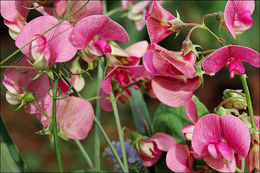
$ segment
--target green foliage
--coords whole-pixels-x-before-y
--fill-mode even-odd
[[[26,172],[27,168],[23,160],[22,159],[20,154],[16,146],[13,142],[9,134],[2,118],[2,116],[0,113],[1,120],[0,125],[1,133],[0,137],[1,149],[1,157],[0,168],[1,172]]]
[[[183,106],[178,108],[170,107],[161,103],[155,114],[153,124],[153,133],[162,132],[172,135],[176,140],[178,144],[186,144],[186,141],[183,140],[183,136],[180,131],[183,127],[187,125],[192,124],[191,122],[187,120],[185,113],[185,107]],[[198,98],[195,96],[193,96],[193,101],[195,102],[197,109],[199,117],[201,117],[209,113],[207,109],[204,104],[200,102]]]

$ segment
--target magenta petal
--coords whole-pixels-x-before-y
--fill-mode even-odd
[[[176,144],[176,140],[171,136],[165,133],[156,133],[152,138],[151,140],[155,142],[157,146],[157,147],[159,150],[167,152],[172,146]]]
[[[232,57],[240,60],[245,61],[256,67],[260,67],[260,57],[259,53],[252,49],[247,47],[234,45],[230,45],[232,46],[227,46],[229,47],[230,57]]]
[[[141,155],[139,155],[142,160],[142,162],[143,162],[145,166],[149,167],[155,164],[160,158],[162,153],[160,152],[158,153],[157,154],[155,157],[151,158],[145,157]]]
[[[148,72],[153,75],[158,74],[160,73],[156,70],[156,69],[153,64],[153,58],[154,52],[153,50],[149,50],[144,54],[143,59],[143,63],[146,70]]]
[[[138,42],[132,45],[124,50],[129,56],[132,56],[139,57],[139,58],[144,56],[144,54],[145,54],[148,47],[148,42],[146,41],[142,41]]]
[[[199,118],[197,112],[196,104],[191,100],[186,104],[185,109],[185,113],[188,120],[194,124],[196,124],[196,122],[197,122]]]
[[[101,39],[109,40],[113,40],[125,42],[129,42],[129,38],[128,35],[122,26],[110,19],[109,17],[100,15],[92,15],[82,19],[76,24],[74,26],[70,39],[72,44],[77,48],[81,50],[84,50],[89,42],[92,40],[95,35],[97,35]]]
[[[110,101],[111,100],[105,99],[99,99],[99,102],[102,109],[108,112],[109,112],[113,111],[112,104]],[[104,97],[109,97],[111,96],[102,89],[104,88],[101,88],[99,92],[99,96]]]
[[[223,130],[224,136],[224,140],[225,138],[229,146],[237,151],[244,157],[246,157],[248,153],[250,145],[250,136],[249,131],[244,122],[242,121],[238,118],[234,116],[230,115],[226,115],[221,117],[221,125]]]
[[[221,155],[222,155],[224,159],[228,161],[232,161],[232,160],[234,157],[234,150],[230,147],[229,147],[227,143],[224,142],[220,142],[216,144],[216,147]]]
[[[220,117],[215,114],[208,114],[199,119],[199,121],[195,124],[195,128],[193,132],[192,141],[192,147],[195,153],[201,156],[203,156],[209,154],[208,149],[208,145],[211,143],[217,142],[221,140],[223,135],[222,127],[221,124]]]
[[[184,80],[175,78],[161,76],[157,76],[152,79],[152,88],[157,98],[163,103],[169,106],[176,107],[184,106],[186,103],[190,101],[193,95],[193,92],[196,87],[199,83],[199,78],[189,79],[186,80],[186,83]]]
[[[203,64],[203,68],[205,72],[209,74],[213,74],[213,75],[217,72],[227,63],[229,58],[230,58],[229,48],[227,47],[223,47],[217,50],[213,53],[208,56],[205,60]]]
[[[80,98],[72,96],[71,96],[57,102],[57,114],[58,122],[60,122],[61,128],[68,138],[81,140],[86,138],[92,126],[94,117],[94,112],[92,106],[87,100]]]
[[[216,170],[222,172],[226,172],[230,173],[231,172],[235,172],[236,170],[236,162],[234,156],[232,160],[233,161],[225,161],[225,163],[222,157],[218,157],[218,159],[216,159],[210,156],[206,156],[204,159],[204,161],[205,161],[207,165]]]
[[[191,168],[192,164],[192,157],[190,157],[190,153],[189,148],[187,145],[177,144],[170,148],[171,149],[167,152],[166,159],[166,163],[168,168],[175,172],[192,172]]]
[[[154,0],[153,3],[152,11],[151,12],[151,16],[154,17],[159,20],[164,21],[169,21],[173,19],[175,19],[175,18],[171,13],[166,10],[161,6],[160,2],[159,2],[156,0]]]

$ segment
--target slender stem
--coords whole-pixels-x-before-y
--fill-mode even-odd
[[[204,24],[205,20],[206,17],[215,16],[217,16],[217,13],[209,13],[211,14],[207,14],[202,17],[201,24]]]
[[[53,97],[52,114],[53,131],[55,147],[56,153],[58,164],[59,172],[63,172],[62,162],[61,155],[60,146],[58,136],[57,127],[56,110],[56,101],[58,85],[58,80],[56,75],[53,77],[55,77],[54,84],[53,93]]]
[[[40,70],[44,70],[44,68],[38,67],[34,67],[20,66],[0,66],[0,68],[15,68],[28,69]]]
[[[6,58],[5,59],[1,61],[0,65],[4,64],[6,62],[10,59],[15,55],[18,53],[24,48],[30,44],[34,41],[38,39],[39,38],[53,29],[62,23],[67,20],[72,16],[77,13],[81,10],[88,4],[89,0],[85,3],[85,4],[76,11],[75,12],[71,14],[67,17],[63,19],[58,23],[46,31],[41,34],[37,37],[26,44],[20,48],[18,49]]]
[[[203,26],[201,25],[196,25],[192,27],[187,35],[185,40],[188,40],[190,38],[191,34],[195,29],[200,28]]]
[[[113,145],[112,144],[112,143],[105,131],[96,117],[95,115],[94,118],[94,122],[97,126],[99,130],[105,139],[109,146],[116,159],[119,164],[121,168],[124,172],[127,172],[125,167],[120,159],[120,158],[117,153]],[[77,96],[82,98],[81,94],[72,86],[72,89]],[[67,84],[71,86],[72,85],[70,81],[64,76],[62,74],[62,77],[65,81]]]
[[[36,98],[35,104],[36,102],[36,105],[42,114],[46,117],[49,122],[51,122],[51,119],[50,118],[41,107],[37,99]]]
[[[110,11],[106,14],[106,16],[110,16],[118,12],[122,11],[122,8],[120,7],[118,8],[116,8]]]
[[[121,151],[122,155],[123,162],[125,167],[128,173],[128,166],[126,154],[124,142],[122,130],[120,122],[119,114],[118,111],[115,98],[113,92],[111,92],[111,99],[114,115],[115,120],[118,133],[120,144]]]
[[[106,0],[102,0],[103,11],[103,15],[107,15],[107,4]]]
[[[218,42],[221,46],[224,46],[223,40],[221,39],[215,34],[207,27],[206,27],[205,23],[204,25],[203,23],[201,28],[205,30],[211,34]]]
[[[95,166],[97,170],[100,170],[100,141],[98,128],[95,128],[95,136],[94,140],[95,150],[94,156],[95,154]],[[103,78],[103,70],[100,63],[103,61],[99,61],[98,67],[97,84],[97,97],[98,97],[101,83]],[[101,122],[101,108],[99,102],[99,101],[97,98],[96,103],[96,115],[95,115],[98,121]]]
[[[80,150],[84,157],[86,161],[90,168],[93,168],[93,164],[88,154],[79,140],[74,140],[76,144]]]
[[[245,100],[245,98],[241,97],[230,97],[226,99],[221,102],[217,107],[218,108],[225,104],[226,103],[234,99],[240,99]]]
[[[245,166],[245,158],[242,158],[241,161],[241,172],[244,172]]]
[[[242,75],[239,75],[241,79],[242,84],[244,89],[244,91],[246,95],[246,99],[248,107],[248,110],[252,126],[253,129],[256,129],[256,125],[255,123],[253,110],[252,103],[249,90],[246,79],[247,78],[246,74]]]

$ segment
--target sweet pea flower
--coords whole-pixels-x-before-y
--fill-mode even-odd
[[[0,1],[1,10],[1,14],[4,19],[4,24],[8,26],[9,28],[9,33],[11,37],[11,38],[15,40],[18,35],[23,28],[25,26],[27,17],[30,10],[25,8],[30,8],[31,4],[31,2],[23,0],[11,0],[9,1]]]
[[[110,55],[112,51],[112,49],[107,40],[113,40],[125,42],[129,42],[129,38],[128,35],[122,26],[110,19],[109,17],[100,15],[92,15],[82,19],[76,24],[75,24],[72,32],[70,38],[71,43],[78,49],[81,51],[85,50],[88,56],[97,56]]]
[[[147,15],[146,23],[149,36],[151,43],[157,43],[161,41],[169,35],[174,32],[179,32],[179,30],[182,26],[182,22],[177,18],[175,17],[169,12],[163,8],[160,4],[160,3],[155,0],[154,0],[151,12],[151,14]]]
[[[121,94],[118,100],[120,102],[123,104],[128,101],[128,100],[131,96],[131,92],[126,88],[129,87],[136,89],[140,88],[134,83],[138,81],[138,77],[139,78],[143,76],[145,71],[143,66],[139,65],[140,66],[119,66],[112,68],[110,68],[109,72],[102,82],[101,83],[101,87],[102,87],[99,93],[100,96],[109,97],[110,97],[110,94],[113,90],[113,92],[116,97],[119,93]],[[105,99],[99,99],[101,107],[105,110],[108,111],[112,111],[112,106],[109,100]],[[112,89],[112,79],[118,84],[117,88]]]
[[[141,41],[132,45],[125,49],[122,49],[118,47],[112,46],[111,45],[112,50],[111,55],[115,57],[116,57],[117,60],[119,60],[120,64],[130,66],[138,65],[140,61],[140,59],[145,53],[148,47],[148,42],[146,41]]]
[[[207,165],[218,171],[223,172],[236,172],[236,166],[235,153],[239,153],[242,157],[246,157],[248,153],[250,145],[250,136],[249,131],[246,125],[238,118],[232,115],[224,115],[220,117],[215,114],[208,114],[198,120],[198,121],[195,125],[192,138],[192,147],[194,151],[198,156],[203,157]]]
[[[72,26],[68,22],[64,22],[59,25],[50,31],[43,35],[21,50],[23,54],[27,56],[34,64],[34,66],[48,68],[52,67],[56,62],[65,62],[69,61],[73,58],[77,51],[75,47],[71,44],[69,40],[69,36],[72,30]],[[36,18],[28,23],[19,34],[15,43],[18,48],[22,47],[58,23],[60,22],[55,18],[51,16],[42,16]]]
[[[92,15],[101,15],[103,10],[101,1],[100,0],[90,1],[87,2],[87,1],[80,0],[74,1],[69,0],[68,2],[66,1],[60,0],[54,2],[54,6],[55,14],[60,18],[64,18],[67,12],[67,4],[70,5],[73,3],[72,6],[70,13],[71,14],[75,12],[81,8],[85,3],[88,3],[85,7],[75,14],[70,17],[69,20],[69,21],[73,23],[85,17]],[[46,16],[54,16],[52,8],[43,6],[36,9],[41,13]],[[38,4],[33,4],[36,6],[38,6]]]
[[[246,1],[232,0],[228,0],[228,1],[225,8],[224,17],[225,21],[225,25],[227,29],[232,35],[236,40],[236,35],[243,33],[244,31],[249,29],[251,28],[253,24],[253,20],[251,16],[254,10],[255,6],[254,0]]]
[[[260,65],[259,53],[252,49],[243,46],[231,45],[229,46],[223,47],[217,50],[208,56],[205,60],[203,64],[203,68],[206,73],[213,75],[217,72],[226,64],[229,70],[230,76],[230,78],[233,78],[235,73],[244,74],[245,70],[241,61],[245,61],[256,67],[259,67]]]
[[[160,158],[163,151],[166,152],[174,145],[176,144],[176,140],[171,136],[165,133],[163,133],[159,132],[161,133],[157,133],[150,139],[143,139],[139,140],[136,146],[138,153],[139,156],[145,165],[149,167],[155,164]]]
[[[26,69],[20,69],[20,73],[14,68],[7,68],[4,73],[3,85],[7,88],[7,101],[11,104],[19,104],[22,100],[18,99],[26,95],[26,93],[30,93],[34,94],[40,105],[40,106],[44,108],[49,105],[48,101],[46,99],[48,95],[49,85],[48,78],[47,74],[43,74],[38,78],[36,80],[32,80],[35,75],[39,72],[38,70]],[[38,113],[40,112],[37,107],[35,103],[36,102],[30,102],[25,109],[26,112],[32,114]],[[23,57],[16,65],[21,66],[30,67],[31,65],[27,62],[26,57]],[[22,74],[21,71],[22,72],[26,72],[27,73]],[[15,65],[13,62],[12,66],[13,65]],[[34,101],[36,100],[31,100]]]
[[[60,126],[60,130],[59,135],[65,134],[67,138],[81,140],[86,138],[92,126],[94,117],[94,112],[91,104],[86,100],[85,99],[73,96],[69,96],[64,99],[60,100],[57,100],[56,111],[56,115],[57,121]],[[44,127],[42,128],[46,129],[48,128],[50,124],[46,117],[41,114],[38,114],[38,119],[40,120]],[[51,104],[44,110],[49,117],[52,117],[52,98],[49,97],[49,101]]]

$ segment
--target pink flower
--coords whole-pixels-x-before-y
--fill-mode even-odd
[[[72,96],[70,96],[66,98],[61,100],[57,100],[56,112],[57,122],[59,123],[61,131],[59,132],[65,134],[67,138],[81,140],[86,138],[92,126],[94,117],[94,112],[91,104],[86,100],[85,99]],[[49,121],[42,115],[38,113],[38,117],[45,129],[50,125]],[[49,102],[51,103],[45,110],[46,114],[50,117],[52,117],[52,98],[49,97]]]
[[[217,50],[206,58],[203,64],[203,68],[206,73],[215,75],[214,74],[217,72],[226,64],[229,70],[230,76],[230,78],[233,78],[235,73],[244,74],[245,70],[241,61],[245,61],[256,67],[260,66],[259,60],[260,61],[259,57],[259,53],[249,48],[242,46],[230,45],[232,46],[229,46],[223,47]]]
[[[190,154],[189,146],[187,145],[180,144],[176,144],[171,147],[167,153],[166,158],[166,163],[168,168],[175,172],[194,172],[192,169],[193,157],[191,153]]]
[[[97,0],[93,1],[89,1],[87,5],[82,9],[78,12],[69,18],[69,21],[72,22],[76,22],[76,21],[88,16],[93,15],[101,15],[103,10],[101,1],[100,0]],[[67,2],[65,1],[61,0],[55,2],[54,9],[57,16],[57,17],[62,18],[64,18],[67,12]],[[71,14],[75,12],[81,8],[87,1],[78,0],[73,2],[70,0],[68,2],[69,2],[68,5],[72,5],[70,4],[73,3],[70,13]],[[45,7],[40,7],[36,9],[41,13],[46,16],[46,15],[49,16],[49,15],[54,16],[52,9],[53,8]],[[38,4],[33,4],[36,6],[38,6]]]
[[[28,8],[31,6],[31,2],[24,0],[15,0],[11,1],[11,0],[9,1],[1,1],[1,14],[4,19],[4,23],[9,27],[9,33],[12,38],[13,39],[15,40],[18,35],[24,26],[25,26],[27,17],[29,12],[29,9],[25,9]]]
[[[170,22],[175,19],[175,17],[161,6],[156,0],[154,0],[152,10],[150,15],[147,16],[149,16],[146,20],[149,37],[151,41],[151,43],[158,43],[172,33],[178,31],[176,30],[172,30],[171,28],[173,24]]]
[[[78,49],[82,51],[83,50],[85,50],[88,55],[93,56],[100,56],[112,54],[111,53],[112,50],[107,40],[113,40],[125,42],[129,42],[129,38],[128,35],[122,26],[121,26],[117,23],[111,20],[109,17],[100,15],[93,15],[84,18],[77,23],[74,27],[71,35],[70,38],[71,43]]]
[[[63,22],[63,23],[59,25],[33,42],[29,45],[22,49],[22,53],[28,57],[32,61],[33,61],[35,66],[44,67],[50,67],[57,62],[66,62],[71,60],[74,56],[77,50],[72,45],[69,41],[69,36],[72,30],[72,26],[67,22]],[[24,45],[28,43],[32,40],[55,25],[60,21],[51,16],[41,16],[29,22],[23,29],[18,36],[16,42],[16,46],[19,48],[23,47]]]
[[[246,157],[248,153],[250,145],[250,135],[247,127],[241,120],[234,116],[230,115],[225,115],[221,117],[215,114],[208,114],[203,117],[195,124],[195,128],[193,132],[192,141],[192,147],[194,151],[198,156],[203,157],[208,166],[221,172],[235,172],[236,168],[236,163],[234,154],[237,152],[244,157]]]
[[[20,73],[14,68],[7,68],[4,73],[4,77],[3,82],[4,85],[7,89],[7,102],[9,98],[13,100],[10,101],[18,101],[15,103],[19,104],[21,100],[17,100],[17,98],[13,95],[17,95],[24,96],[26,92],[34,93],[35,96],[39,103],[43,108],[49,105],[48,101],[45,100],[48,96],[48,91],[50,87],[49,84],[48,80],[48,76],[46,74],[42,74],[38,79],[34,80],[31,79],[40,71],[29,69],[20,69],[21,72],[27,72],[24,74]],[[40,112],[36,106],[35,102],[30,102],[25,109],[26,112],[32,114],[38,113]],[[17,66],[24,66],[28,67],[31,65],[27,62],[26,57],[23,57],[17,64]]]
[[[228,1],[226,5],[224,14],[225,24],[227,29],[232,35],[236,40],[236,34],[240,34],[247,30],[251,28],[253,24],[253,20],[251,16],[254,10],[255,6],[255,4],[253,0],[247,1],[232,0],[228,0]]]
[[[157,133],[150,139],[144,139],[139,141],[137,147],[138,154],[139,156],[142,160],[145,165],[149,167],[156,163],[160,158],[163,151],[166,152],[174,145],[176,144],[176,140],[171,136],[167,134],[163,133]]]
[[[138,81],[138,77],[139,78],[143,76],[145,71],[143,66],[139,65],[140,66],[119,66],[112,68],[110,68],[109,72],[101,84],[102,87],[99,94],[102,96],[109,97],[111,92],[112,92],[112,83],[111,85],[112,78],[118,84],[117,88],[113,88],[114,95],[116,96],[123,90],[120,97],[119,96],[119,101],[123,104],[128,101],[128,100],[131,95],[130,91],[126,88],[132,85],[133,85],[132,88],[139,89],[138,85],[134,85],[134,83]],[[103,109],[107,111],[112,111],[112,107],[110,102],[106,99],[100,99],[100,104]]]
[[[112,50],[111,55],[117,58],[123,66],[124,65],[131,66],[138,65],[140,61],[140,59],[145,53],[148,47],[148,45],[147,41],[141,41],[132,45],[125,49],[122,49],[118,47],[111,46]]]

